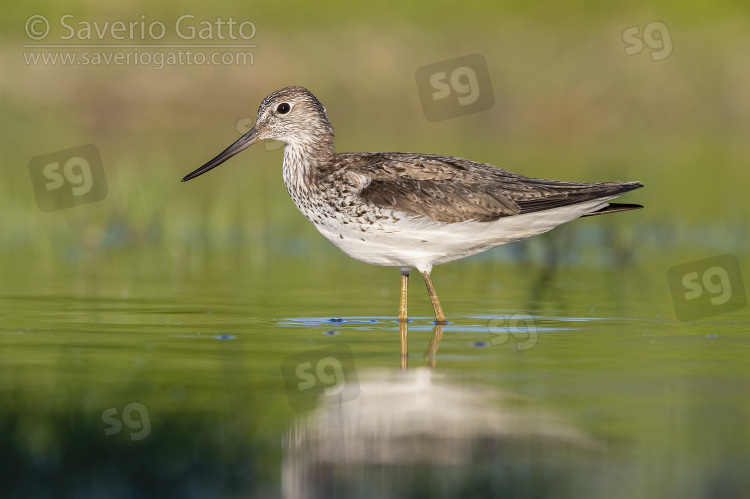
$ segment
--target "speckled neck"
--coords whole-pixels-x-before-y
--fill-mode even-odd
[[[295,193],[302,195],[308,195],[317,189],[315,180],[331,161],[333,157],[333,134],[329,123],[324,123],[323,130],[317,129],[312,133],[297,137],[293,141],[289,141],[284,149],[283,172],[283,177],[285,185],[290,194],[295,199]]]

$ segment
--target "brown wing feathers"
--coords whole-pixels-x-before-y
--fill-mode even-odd
[[[526,178],[487,164],[476,163],[459,158],[403,153],[366,153],[368,161],[355,163],[348,161],[345,154],[340,154],[343,167],[357,166],[350,169],[370,179],[369,184],[359,193],[366,202],[443,222],[450,223],[467,220],[490,221],[503,217],[545,210],[592,200],[614,196],[643,186],[638,182],[577,183]],[[640,208],[640,205],[610,204],[610,206],[590,215]]]

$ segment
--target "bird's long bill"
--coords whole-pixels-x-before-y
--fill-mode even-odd
[[[259,132],[253,127],[235,142],[215,157],[199,168],[184,177],[181,182],[187,181],[203,174],[218,166],[243,150],[261,140]]]

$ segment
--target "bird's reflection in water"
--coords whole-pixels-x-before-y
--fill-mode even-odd
[[[440,341],[442,337],[444,325],[436,324],[433,329],[433,336],[428,347],[428,351],[423,355],[427,363],[427,367],[434,368],[436,364],[436,356]],[[404,322],[399,322],[400,344],[400,366],[402,371],[406,371],[408,368],[408,323]]]
[[[322,405],[295,422],[285,438],[282,470],[283,492],[286,498],[375,497],[474,497],[478,496],[511,497],[581,497],[595,494],[591,473],[605,450],[602,442],[574,428],[555,415],[536,408],[528,410],[528,400],[457,378],[455,374],[443,373],[432,369],[443,328],[437,325],[425,358],[427,366],[405,370],[407,356],[402,355],[401,369],[358,372],[361,393],[356,400],[335,405]],[[399,332],[404,339],[407,325],[403,324]]]

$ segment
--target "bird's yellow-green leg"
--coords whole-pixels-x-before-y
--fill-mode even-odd
[[[406,323],[408,319],[407,314],[407,300],[408,282],[408,278],[412,267],[403,267],[400,269],[401,275],[401,286],[400,303],[398,321]]]
[[[427,289],[434,311],[436,320],[436,324],[447,324],[447,322],[444,315],[436,292],[433,285],[430,274],[429,272],[422,272],[422,273]]]

